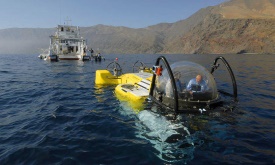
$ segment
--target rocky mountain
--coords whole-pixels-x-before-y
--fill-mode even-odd
[[[228,20],[216,18],[217,15],[212,15],[204,19],[206,21],[201,23],[185,34],[178,40],[174,42],[174,46],[169,47],[163,51],[170,52],[185,52],[203,54],[222,54],[226,53],[230,54],[239,53],[249,53],[268,54],[275,53],[275,29],[274,31],[275,24],[275,20],[257,19],[232,19]]]
[[[209,7],[208,12],[199,23],[187,32],[183,34],[180,38],[170,43],[163,51],[167,53],[172,52],[181,52],[205,54],[242,53],[259,53],[257,54],[275,53],[275,11],[275,0],[232,0],[232,1],[224,3],[218,6],[213,7]]]
[[[215,8],[215,12],[216,14],[220,14],[224,17],[222,18],[233,19],[264,19],[273,18],[274,20],[275,14],[274,9],[275,1],[273,0],[231,0],[231,1],[224,3],[220,5]]]
[[[176,54],[174,53],[185,54],[194,54],[192,53],[205,54],[244,53],[275,54],[275,0],[231,0],[216,6],[204,8],[200,10],[188,18],[174,23],[162,23],[144,28],[134,29],[133,28],[98,25],[90,27],[82,27],[80,32],[83,37],[87,38],[89,47],[107,54],[141,54],[145,53],[150,54],[161,53]],[[41,28],[13,28],[9,29],[4,29],[0,30],[0,54],[16,54],[39,53],[39,49],[48,47],[49,43],[49,36],[55,32],[54,28],[45,29]]]
[[[157,32],[144,29],[136,29],[124,27],[115,27],[111,26],[97,25],[97,26],[85,28],[82,28],[82,34],[88,39],[88,43],[89,47],[91,47],[95,50],[99,50],[104,53],[113,54],[111,53],[121,54],[130,53],[128,54],[139,53],[146,53],[150,54],[160,52],[162,47],[161,44],[161,36],[157,34]]]

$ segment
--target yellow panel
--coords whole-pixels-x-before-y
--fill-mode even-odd
[[[95,84],[102,85],[113,85],[120,84],[121,82],[121,78],[117,77],[118,76],[114,76],[107,70],[97,70],[96,73],[95,80]]]

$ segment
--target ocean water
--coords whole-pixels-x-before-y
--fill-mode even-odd
[[[113,92],[116,86],[99,86],[94,84],[95,74],[96,69],[103,69],[117,57],[124,73],[132,72],[132,66],[137,60],[142,61],[151,68],[159,55],[105,55],[106,60],[99,63],[92,62],[72,61],[48,62],[40,59],[35,55],[0,55],[0,165],[23,164],[275,164],[275,66],[275,55],[223,55],[230,64],[235,75],[238,86],[238,102],[234,110],[224,112],[222,107],[210,113],[186,114],[179,115],[176,120],[172,120],[158,112],[159,106],[145,106],[144,110],[137,113],[125,102],[118,100]],[[210,69],[216,55],[164,55],[170,63],[182,60],[186,60],[198,63]],[[231,92],[232,90],[230,78],[225,69],[221,67],[215,72],[218,88]]]

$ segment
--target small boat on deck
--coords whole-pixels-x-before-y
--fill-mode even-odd
[[[98,53],[95,55],[90,56],[93,58],[95,62],[101,62],[102,60],[106,60],[105,59],[102,55],[101,57],[101,53]]]
[[[47,57],[49,53],[49,49],[42,49],[42,51],[39,55],[38,57],[41,59],[45,59]]]
[[[47,56],[42,56],[42,58],[44,57],[45,60],[53,61],[64,60],[81,60],[86,61],[91,59],[91,56],[87,54],[87,45],[86,40],[82,37],[80,35],[80,31],[79,27],[75,26],[65,25],[58,25],[55,34],[50,36],[50,42],[49,51],[47,55]]]

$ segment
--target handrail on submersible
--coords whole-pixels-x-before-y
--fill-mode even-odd
[[[239,100],[237,98],[237,86],[236,82],[235,77],[231,68],[229,64],[225,59],[224,57],[220,56],[218,57],[214,60],[213,66],[212,64],[211,74],[213,74],[213,72],[217,69],[219,65],[217,65],[217,62],[219,59],[222,60],[227,69],[230,74],[232,82],[233,88],[234,97],[234,101],[235,101]]]
[[[177,90],[176,85],[172,71],[168,62],[164,56],[160,56],[157,60],[155,64],[155,66],[158,66],[160,61],[161,60],[162,60],[164,64],[167,69],[168,74],[172,83],[173,92],[174,96],[174,109],[177,114],[178,112],[178,94]],[[153,74],[152,82],[151,85],[149,95],[152,99],[153,97],[153,91],[155,87],[156,74]]]

